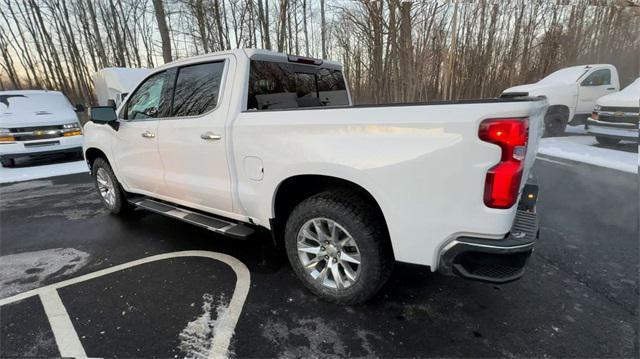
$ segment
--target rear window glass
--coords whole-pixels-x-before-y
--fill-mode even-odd
[[[342,72],[337,70],[293,64],[251,60],[247,106],[248,110],[254,109],[261,110],[297,108],[304,107],[344,106],[349,104],[348,95]]]
[[[214,62],[183,67],[179,68],[175,88],[173,104],[173,116],[179,117],[184,116],[195,116],[203,114],[215,108],[217,103],[224,66],[224,62]]]

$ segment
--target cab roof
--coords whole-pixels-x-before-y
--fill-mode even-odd
[[[248,48],[244,49],[235,49],[210,53],[191,57],[177,60],[158,67],[155,70],[165,69],[187,64],[199,62],[222,55],[233,55],[237,57],[243,57],[251,59],[257,59],[278,62],[289,62],[289,56],[290,55],[274,51],[262,49]],[[342,69],[341,63],[329,60],[322,60],[322,65],[307,65],[310,66],[316,66],[324,68],[330,68],[340,70]]]

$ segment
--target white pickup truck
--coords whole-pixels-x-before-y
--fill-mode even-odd
[[[619,91],[620,87],[617,70],[613,65],[603,64],[593,64],[576,66],[561,69],[553,73],[534,84],[529,84],[512,87],[503,91],[502,97],[519,96],[544,96],[548,99],[549,107],[544,119],[545,129],[544,136],[558,136],[563,134],[569,122],[584,124],[591,113],[598,98]]]
[[[538,234],[535,207],[538,186],[525,184],[534,161],[547,105],[545,98],[516,98],[379,106],[353,106],[339,63],[264,51],[239,49],[177,61],[155,69],[125,100],[116,112],[112,107],[95,107],[90,110],[91,121],[85,125],[84,153],[104,205],[113,213],[124,213],[133,208],[143,208],[235,238],[247,238],[258,226],[271,230],[276,243],[283,244],[294,272],[311,291],[331,301],[348,304],[365,301],[378,291],[390,274],[394,260],[430,266],[432,270],[490,282],[507,282],[520,277]]]

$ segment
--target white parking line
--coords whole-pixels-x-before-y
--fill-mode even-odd
[[[86,356],[70,319],[57,293],[57,289],[151,262],[180,257],[200,257],[209,258],[223,262],[233,269],[237,278],[232,298],[229,304],[228,310],[224,311],[223,317],[217,319],[219,325],[213,338],[208,358],[226,358],[228,354],[228,348],[249,290],[250,284],[250,274],[246,266],[234,257],[224,254],[215,252],[194,250],[161,254],[129,262],[63,281],[8,297],[0,300],[0,306],[16,302],[36,295],[40,296],[55,337],[61,356]],[[64,354],[72,352],[76,354]]]
[[[55,288],[50,290],[41,292],[39,295],[56,341],[61,357],[86,358],[87,356],[66,310]]]

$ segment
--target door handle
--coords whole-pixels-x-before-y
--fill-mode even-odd
[[[145,138],[155,138],[155,134],[149,131],[146,131],[142,133],[141,136]]]
[[[201,139],[206,140],[220,140],[222,137],[219,135],[208,131],[203,134],[200,135]]]
[[[611,88],[607,88],[607,90],[615,90],[615,88],[613,87],[609,87]]]

